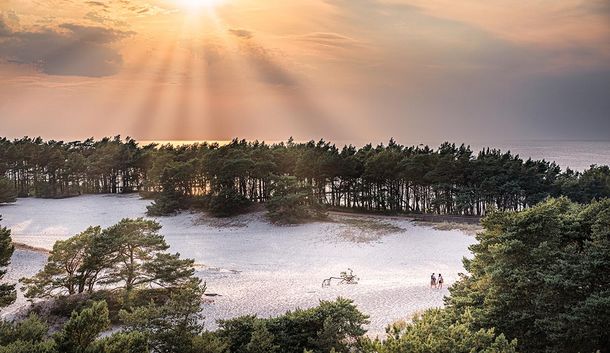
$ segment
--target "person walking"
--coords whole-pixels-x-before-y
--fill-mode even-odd
[[[439,273],[438,276],[438,281],[437,279],[438,284],[438,288],[441,289],[443,288],[444,278],[443,280],[442,274]]]
[[[436,288],[437,284],[437,280],[435,274],[436,273],[432,273],[431,278],[430,287],[432,288]]]

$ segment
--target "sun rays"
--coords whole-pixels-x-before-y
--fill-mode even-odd
[[[300,82],[299,76],[292,73],[272,56],[273,51],[245,30],[234,29],[224,23],[211,2],[200,4],[205,11],[173,15],[172,30],[165,33],[159,32],[159,38],[150,38],[146,46],[131,50],[127,70],[116,79],[131,83],[122,89],[108,91],[108,102],[115,102],[108,110],[108,117],[120,116],[119,120],[131,121],[130,131],[137,131],[136,137],[145,139],[160,138],[156,135],[160,130],[164,139],[185,140],[212,137],[216,139],[229,139],[234,137],[234,131],[245,130],[261,124],[287,121],[300,131],[305,131],[309,125],[323,125],[329,131],[336,130],[331,118]],[[264,106],[271,106],[284,113],[271,115],[265,114]]]
[[[114,74],[92,80],[87,89],[91,90],[90,101],[80,101],[75,103],[97,114],[101,125],[119,127],[123,133],[139,139],[190,140],[203,139],[224,140],[239,136],[257,138],[251,131],[259,131],[267,125],[270,132],[280,125],[290,125],[294,131],[278,134],[273,132],[265,139],[277,139],[292,135],[304,136],[313,128],[320,127],[329,133],[338,130],[333,118],[316,97],[317,93],[305,83],[306,78],[282,51],[282,42],[288,39],[254,30],[248,19],[242,20],[247,12],[227,16],[227,8],[244,0],[201,1],[181,0],[139,0],[133,2],[136,16],[120,30],[111,33],[125,37],[119,42],[107,43],[121,56],[121,70]],[[107,5],[104,11],[110,17],[115,14],[117,23],[124,17]],[[77,114],[67,111],[74,121],[80,119]],[[263,8],[256,16],[267,16],[267,10]],[[102,25],[93,28],[106,28]]]

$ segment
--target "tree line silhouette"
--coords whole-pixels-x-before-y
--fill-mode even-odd
[[[155,199],[156,213],[166,214],[190,207],[221,207],[226,214],[251,203],[263,203],[272,198],[275,182],[288,176],[293,177],[300,190],[305,187],[318,202],[329,207],[367,211],[425,213],[476,216],[484,216],[490,208],[502,210],[521,210],[534,205],[550,196],[566,196],[574,201],[583,203],[610,196],[610,169],[606,166],[594,166],[583,172],[563,170],[552,161],[524,159],[512,153],[488,148],[476,153],[468,146],[445,142],[436,149],[425,146],[404,146],[391,139],[388,144],[339,147],[325,140],[298,143],[290,139],[286,142],[272,144],[256,141],[235,140],[225,145],[202,143],[178,146],[150,144],[142,147],[134,139],[117,137],[98,140],[90,139],[72,142],[44,141],[40,138],[0,139],[0,175],[6,178],[0,185],[13,188],[18,197],[60,198],[84,194],[139,193]]]

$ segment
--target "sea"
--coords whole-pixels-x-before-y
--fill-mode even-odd
[[[513,154],[517,154],[524,159],[531,158],[537,160],[542,159],[554,162],[565,170],[567,168],[577,171],[583,171],[593,165],[610,165],[610,141],[583,141],[561,140],[528,140],[524,141],[498,142],[472,144],[471,148],[476,151],[480,150],[487,147],[499,149],[503,151],[510,150]]]
[[[511,140],[505,141],[498,140],[494,141],[482,141],[471,143],[467,143],[475,153],[486,148],[493,148],[518,154],[521,158],[526,159],[544,160],[554,162],[564,170],[568,168],[577,171],[583,171],[594,165],[610,165],[610,141],[554,140]],[[142,141],[141,144],[153,143],[178,145],[191,144],[197,142],[217,143],[221,145],[229,143],[231,141],[164,141]],[[439,146],[443,141],[403,141],[397,139],[398,143],[408,146],[419,145],[427,145],[434,148]],[[364,145],[364,142],[339,140],[335,141],[330,140],[338,146],[351,144],[358,147]],[[282,141],[266,141],[270,144],[278,143]],[[460,145],[462,141],[450,141]]]

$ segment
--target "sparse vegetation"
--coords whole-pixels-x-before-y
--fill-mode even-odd
[[[434,222],[416,221],[416,224],[423,226],[431,227],[436,230],[447,231],[454,230],[458,230],[464,233],[471,235],[475,235],[483,229],[482,225],[468,223],[448,222]]]
[[[389,222],[376,218],[365,216],[356,216],[339,215],[334,217],[334,220],[344,226],[338,234],[346,240],[362,243],[377,241],[386,235],[403,231],[404,229]]]

